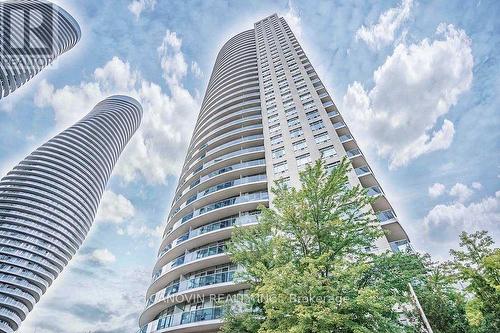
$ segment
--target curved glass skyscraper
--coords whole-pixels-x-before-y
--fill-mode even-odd
[[[147,295],[146,306],[139,320],[142,333],[183,332],[216,332],[221,324],[220,296],[244,292],[246,286],[233,282],[234,272],[240,269],[230,262],[225,245],[234,226],[247,226],[257,223],[257,205],[273,203],[268,191],[276,179],[285,181],[292,185],[299,185],[299,171],[312,161],[322,158],[328,167],[334,167],[345,155],[351,160],[353,168],[349,176],[350,184],[366,187],[370,195],[377,196],[372,207],[382,227],[391,233],[374,244],[380,249],[392,249],[396,251],[409,242],[391,206],[346,124],[311,64],[284,19],[273,15],[256,23],[254,29],[243,32],[230,39],[223,47],[217,57],[181,174]]]
[[[0,99],[8,95],[32,78],[45,67],[53,62],[55,58],[74,47],[81,37],[80,27],[73,17],[60,7],[45,0],[6,0],[0,2],[0,35],[2,39],[0,46]]]
[[[85,238],[91,226],[102,195],[114,166],[122,151],[139,126],[142,118],[142,109],[139,103],[133,99],[125,96],[112,96],[100,102],[82,119],[41,146],[22,161],[0,181],[0,332],[5,333],[16,330],[29,312],[76,252]]]

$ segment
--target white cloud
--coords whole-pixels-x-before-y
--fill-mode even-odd
[[[417,44],[406,45],[400,44],[395,48],[393,53],[373,74],[374,86],[368,93],[358,81],[351,84],[343,100],[344,112],[351,121],[351,125],[365,145],[373,145],[380,156],[388,158],[392,169],[406,165],[412,160],[426,153],[446,149],[451,145],[455,131],[453,123],[446,119],[440,121],[457,102],[459,96],[470,88],[473,75],[473,60],[470,40],[464,31],[453,26],[440,24],[436,32],[437,38],[433,40],[425,39]]]
[[[201,79],[204,75],[204,74],[196,61],[192,61],[191,64],[190,69],[194,76],[199,79],[200,77]]]
[[[68,86],[58,89],[44,80],[40,85],[34,101],[38,106],[54,108],[57,129],[62,129],[72,124],[88,112],[101,100],[112,94],[123,94],[132,96],[142,104],[144,111],[141,127],[137,131],[127,146],[113,172],[127,182],[133,181],[142,175],[149,183],[164,183],[168,175],[176,174],[181,165],[188,142],[195,123],[199,102],[182,84],[188,68],[181,50],[182,40],[173,32],[167,31],[162,44],[158,49],[160,62],[170,94],[165,93],[160,85],[145,80],[139,71],[132,69],[129,63],[115,56],[102,67],[95,70],[92,81],[84,81],[76,86]]]
[[[168,83],[173,83],[177,84],[180,80],[186,76],[188,69],[188,65],[185,60],[183,53],[181,52],[182,40],[177,36],[176,32],[172,32],[167,30],[161,45],[157,49],[160,58],[161,66],[163,70],[163,76]]]
[[[471,185],[472,188],[476,190],[481,190],[482,188],[482,184],[478,182],[473,182]]]
[[[473,193],[473,189],[472,191],[468,186],[461,183],[457,183],[450,189],[449,194],[452,196],[456,197],[458,201],[463,203],[464,202],[468,200]]]
[[[133,0],[127,7],[132,14],[137,18],[135,19],[139,19],[141,14],[144,10],[154,10],[155,7],[157,3],[157,0]]]
[[[500,235],[500,229],[498,225],[500,222],[500,191],[497,191],[494,196],[486,197],[478,201],[466,205],[460,202],[456,202],[449,204],[439,204],[432,208],[423,220],[428,237],[435,242],[453,242],[457,243],[459,232],[464,231],[471,232],[479,230],[488,230],[497,241]]]
[[[395,32],[404,22],[408,20],[413,2],[413,0],[402,0],[401,4],[397,7],[388,9],[388,10],[380,15],[378,22],[374,25],[368,27],[362,26],[356,31],[356,40],[362,39],[371,49],[379,49],[384,46],[390,44],[395,38]]]
[[[93,265],[88,262],[72,260],[70,266],[65,269],[64,276],[57,279],[48,291],[23,323],[22,332],[52,333],[59,332],[137,332],[137,320],[143,308],[145,288],[150,280],[150,270],[139,266],[118,270],[109,266]],[[70,330],[67,323],[71,323]]]
[[[110,190],[106,190],[103,195],[102,199],[100,203],[96,217],[96,221],[108,222],[118,224],[120,224],[127,220],[131,219],[135,214],[135,209],[132,203],[126,198],[120,194],[116,194]]]
[[[91,260],[98,263],[98,264],[105,265],[113,263],[117,260],[114,254],[106,248],[103,249],[95,249],[92,253],[90,257]]]
[[[293,32],[296,38],[300,41],[302,37],[302,30],[301,19],[300,15],[298,11],[295,7],[292,2],[292,0],[288,0],[288,10],[283,16],[290,28]]]
[[[436,198],[440,196],[445,193],[445,189],[446,189],[445,185],[444,185],[440,183],[436,183],[434,184],[428,188],[428,193],[431,198]]]
[[[122,236],[125,235],[137,239],[147,240],[148,246],[152,248],[157,248],[163,236],[163,233],[165,228],[165,224],[158,225],[154,228],[151,228],[144,224],[138,221],[134,221],[134,222],[126,225],[117,229],[117,234]]]

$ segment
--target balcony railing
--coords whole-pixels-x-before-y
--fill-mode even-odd
[[[153,328],[154,322],[151,325],[151,330],[142,330],[139,332],[153,332],[167,328],[182,325],[198,322],[218,319],[222,318],[223,314],[223,307],[214,307],[210,308],[201,309],[180,313],[169,315],[165,317],[158,320],[155,328]]]
[[[359,167],[354,169],[355,172],[358,177],[360,177],[371,173],[371,172],[370,168],[366,165],[365,166]]]
[[[346,155],[350,158],[355,158],[353,157],[361,156],[362,154],[361,150],[357,148],[356,148],[346,151]]]
[[[229,181],[219,184],[215,185],[197,193],[197,194],[192,196],[184,203],[178,207],[177,211],[181,210],[193,202],[202,198],[212,193],[225,189],[237,186],[254,182],[264,181],[267,179],[265,174],[257,175],[239,178],[239,179]],[[176,212],[173,214],[174,216]]]
[[[192,262],[197,260],[216,255],[226,253],[226,245],[223,243],[204,247],[185,254],[173,260],[154,273],[152,280],[154,282],[163,274],[178,266]]]
[[[175,240],[169,244],[159,253],[158,257],[160,257],[169,250],[173,247],[178,245],[190,239],[206,233],[222,229],[231,227],[235,225],[244,225],[257,222],[257,215],[242,215],[242,216],[223,219],[200,227],[192,230],[182,235]]]
[[[377,213],[377,217],[380,222],[383,223],[397,219],[396,218],[396,216],[392,210],[385,210],[387,211],[382,211]]]
[[[190,213],[185,215],[180,221],[179,225],[182,224],[198,216],[209,212],[213,210],[225,207],[247,202],[251,201],[266,200],[268,199],[268,191],[264,192],[259,192],[243,195],[222,200],[200,208]],[[172,229],[175,229],[178,225],[174,225]]]
[[[383,192],[380,186],[372,186],[367,189],[367,195],[374,197],[374,196],[378,196],[383,194]]]
[[[158,302],[169,296],[189,290],[218,284],[228,283],[233,281],[235,276],[236,270],[221,272],[193,278],[170,284],[168,287],[166,287],[162,298],[158,299]],[[147,301],[146,308],[155,303],[157,293],[152,295]]]
[[[353,138],[351,134],[345,134],[339,137],[341,143],[343,143],[353,140]]]

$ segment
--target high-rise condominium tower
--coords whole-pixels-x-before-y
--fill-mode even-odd
[[[122,151],[138,127],[142,117],[142,109],[139,103],[133,99],[125,96],[112,96],[98,103],[93,110],[78,122],[53,138],[37,149],[21,162],[0,181],[0,333],[14,332],[27,314],[74,255],[82,243],[91,226],[102,195],[114,166]]]
[[[372,207],[379,218],[381,227],[391,231],[390,235],[376,243],[378,248],[396,250],[408,243],[408,239],[366,160],[323,84],[284,19],[273,15],[256,23],[254,29],[243,32],[230,39],[222,48],[216,60],[182,171],[147,295],[146,307],[139,320],[142,332],[216,332],[221,323],[221,308],[211,295],[228,294],[242,292],[246,286],[233,283],[233,276],[238,267],[231,263],[226,253],[225,242],[229,239],[233,226],[249,226],[257,222],[257,205],[269,205],[269,190],[275,180],[282,179],[296,186],[299,182],[299,171],[308,163],[323,157],[329,167],[334,167],[345,155],[351,160],[353,169],[348,178],[353,186],[359,184],[368,189],[369,194],[378,197]]]
[[[54,61],[56,57],[72,48],[79,41],[81,34],[80,28],[75,19],[62,8],[45,0],[5,0],[0,2],[0,99],[8,95],[32,78],[45,67]]]

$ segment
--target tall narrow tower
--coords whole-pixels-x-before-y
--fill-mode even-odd
[[[74,47],[81,37],[80,27],[74,18],[62,8],[45,0],[5,0],[0,2],[0,99],[8,95],[32,78],[45,67],[52,63],[58,56]]]
[[[268,191],[277,179],[295,185],[299,184],[299,173],[308,163],[323,158],[328,167],[334,167],[345,155],[351,160],[353,169],[349,175],[350,184],[366,187],[370,195],[377,196],[372,208],[379,218],[381,227],[391,232],[376,243],[377,248],[397,250],[409,242],[407,237],[365,158],[324,86],[284,19],[274,15],[256,23],[254,29],[243,32],[230,39],[222,48],[216,60],[178,184],[154,270],[151,284],[148,289],[146,306],[139,320],[141,333],[162,332],[215,332],[221,324],[221,308],[213,296],[243,292],[247,286],[233,282],[234,272],[239,269],[227,257],[225,243],[230,237],[233,226],[247,226],[257,223],[257,205],[268,205],[270,199]]]
[[[22,321],[76,252],[85,238],[91,226],[104,190],[114,166],[122,151],[139,126],[142,116],[142,109],[139,103],[133,99],[125,96],[112,96],[98,103],[93,110],[78,122],[53,138],[37,149],[22,161],[0,181],[0,333],[7,333],[17,330]]]

